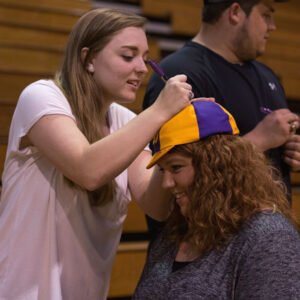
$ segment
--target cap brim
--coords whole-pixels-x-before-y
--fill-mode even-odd
[[[159,151],[152,156],[152,158],[146,168],[148,169],[155,165],[160,158],[161,158],[173,148],[174,148],[174,146],[170,146],[168,147],[167,147]]]

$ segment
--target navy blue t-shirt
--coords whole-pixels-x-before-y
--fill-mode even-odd
[[[242,136],[252,130],[265,116],[260,110],[262,106],[274,110],[281,108],[287,108],[287,104],[284,90],[277,77],[272,70],[263,64],[256,61],[252,61],[246,62],[242,65],[229,63],[219,55],[205,47],[190,40],[179,50],[166,57],[160,64],[168,77],[171,77],[178,74],[186,74],[188,77],[188,81],[192,86],[195,97],[214,97],[218,103],[222,105],[234,116]],[[281,146],[277,148],[267,151],[267,156],[272,160],[274,165],[280,172],[290,195],[290,171],[289,167],[282,159],[283,150]],[[144,109],[151,105],[156,99],[164,84],[155,73],[150,79],[143,105]]]

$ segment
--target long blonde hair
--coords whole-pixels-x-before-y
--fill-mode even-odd
[[[269,165],[264,155],[255,149],[251,143],[240,137],[229,135],[215,135],[195,143],[177,146],[173,151],[192,158],[192,162],[195,172],[195,179],[189,191],[190,203],[186,218],[181,215],[179,207],[175,204],[174,209],[167,223],[168,237],[177,244],[185,240],[190,241],[201,255],[210,250],[220,248],[241,229],[242,225],[257,213],[267,208],[276,210],[292,222],[299,231],[299,225],[293,216],[286,196],[284,186],[275,168]]]
[[[106,113],[104,109],[104,102],[101,89],[96,83],[93,77],[87,70],[87,64],[94,55],[105,47],[114,36],[121,30],[128,27],[136,27],[143,28],[146,21],[143,17],[127,12],[111,9],[96,9],[90,11],[81,17],[75,25],[70,34],[61,68],[56,75],[55,80],[58,85],[63,91],[70,104],[73,114],[75,115],[78,127],[90,143],[92,143],[104,137],[104,133],[101,126],[106,119]],[[114,189],[114,180],[95,191],[89,192],[89,198],[92,205],[102,205],[113,199]],[[81,51],[84,47],[88,48],[88,52],[84,59],[82,59]]]

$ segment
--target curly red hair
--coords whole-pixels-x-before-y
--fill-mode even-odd
[[[299,231],[299,226],[296,220],[292,215],[283,184],[275,168],[270,165],[263,153],[259,152],[251,143],[240,137],[229,135],[215,135],[198,142],[176,146],[172,151],[192,158],[192,163],[195,170],[195,176],[193,184],[188,191],[190,202],[186,218],[181,215],[178,205],[174,203],[174,208],[167,222],[168,237],[178,244],[183,241],[189,241],[194,245],[200,255],[212,249],[220,248],[240,230],[241,226],[255,214],[264,210],[275,210],[289,219]]]

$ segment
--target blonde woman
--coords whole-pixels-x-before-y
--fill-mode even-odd
[[[10,129],[8,147],[3,176],[3,187],[0,205],[0,299],[84,300],[106,299],[112,263],[119,242],[123,222],[126,216],[127,206],[132,197],[136,199],[145,212],[157,219],[164,219],[168,213],[166,204],[160,202],[166,195],[157,187],[158,177],[151,181],[152,170],[146,170],[145,166],[151,155],[145,147],[160,126],[180,110],[189,104],[190,85],[186,83],[186,75],[178,75],[169,80],[154,106],[137,116],[119,104],[135,101],[137,91],[147,71],[145,63],[148,57],[148,45],[144,29],[145,19],[132,14],[108,9],[96,9],[81,17],[71,32],[62,66],[55,80],[40,80],[26,87],[19,98]],[[149,184],[149,193],[145,193]]]

